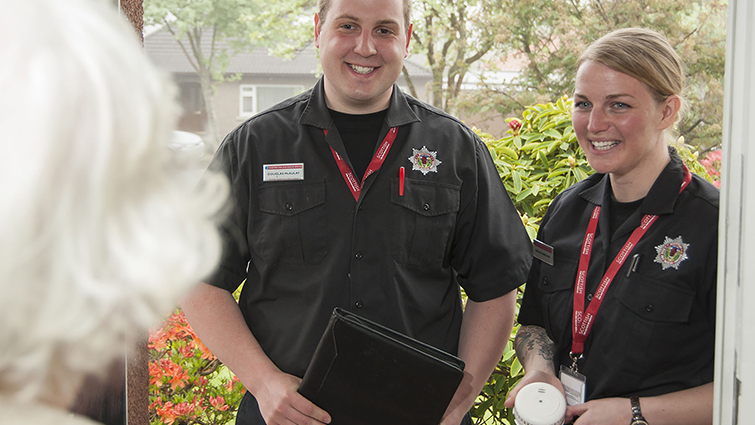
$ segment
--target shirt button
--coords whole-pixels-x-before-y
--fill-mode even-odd
[[[357,260],[361,260],[363,257],[362,253],[357,253],[356,252],[355,257]]]
[[[587,300],[590,301],[592,300],[593,296],[593,294],[588,294],[587,296]]]
[[[428,203],[424,203],[422,207],[424,211],[429,211],[430,209],[430,205]]]
[[[653,312],[654,308],[652,304],[648,304],[645,308],[646,312],[650,313]]]
[[[546,286],[548,285],[548,281],[547,278],[543,278],[542,283],[545,287]]]
[[[289,211],[293,210],[293,205],[291,203],[287,203],[285,204],[285,208],[288,212]]]
[[[361,301],[357,301],[356,303],[355,301],[355,306],[358,310],[359,309],[363,308],[363,303]]]

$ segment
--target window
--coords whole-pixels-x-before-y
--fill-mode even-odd
[[[299,85],[250,85],[242,84],[240,87],[240,116],[245,117],[251,116],[263,111],[272,106],[286,99],[304,91],[304,87]]]

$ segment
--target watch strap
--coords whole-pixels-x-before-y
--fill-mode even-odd
[[[630,425],[647,425],[647,422],[643,416],[641,410],[639,398],[637,395],[630,397],[632,416],[632,420]]]

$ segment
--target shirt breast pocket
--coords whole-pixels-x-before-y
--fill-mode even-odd
[[[254,223],[261,238],[256,242],[261,248],[261,255],[268,264],[317,264],[327,255],[327,228],[325,202],[325,180],[317,182],[281,182],[263,183],[258,188],[258,204],[261,219],[259,223]]]
[[[640,319],[651,322],[672,323],[684,323],[688,321],[695,298],[694,292],[688,289],[673,286],[659,280],[651,279],[635,274],[631,279],[627,279],[617,288],[616,297],[618,301]]]
[[[540,272],[538,284],[538,290],[542,295],[542,309],[544,313],[543,320],[544,327],[552,338],[557,342],[571,336],[571,315],[573,308],[573,296],[578,260],[565,257],[561,254],[555,261],[553,266],[544,263],[540,263]]]
[[[607,321],[615,332],[621,332],[625,342],[621,355],[617,355],[615,367],[629,374],[654,373],[648,366],[660,362],[673,362],[673,358],[687,346],[685,339],[689,334],[688,330],[696,295],[691,289],[671,284],[665,281],[634,274],[629,278],[617,283],[615,297],[621,307],[610,312],[606,311]],[[663,356],[663,360],[658,360],[659,356]]]
[[[397,179],[392,182],[391,199],[395,215],[391,221],[391,254],[398,263],[422,267],[433,268],[441,267],[450,243],[460,205],[460,187],[448,184],[406,178],[402,197],[399,192]]]

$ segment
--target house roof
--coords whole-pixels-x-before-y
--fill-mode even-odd
[[[291,76],[312,75],[318,72],[319,59],[313,44],[309,44],[297,52],[295,56],[290,59],[278,57],[270,54],[266,48],[255,48],[249,52],[238,53],[231,58],[227,72],[232,73],[263,75],[287,75]],[[179,44],[170,32],[164,29],[159,29],[144,37],[144,50],[148,56],[158,68],[174,73],[195,73],[194,69],[189,62]],[[412,78],[433,78],[430,70],[416,63],[416,59],[411,56],[405,60],[405,65]],[[203,37],[202,44],[203,49],[209,50],[210,42],[209,37]],[[221,46],[226,43],[218,42]]]

